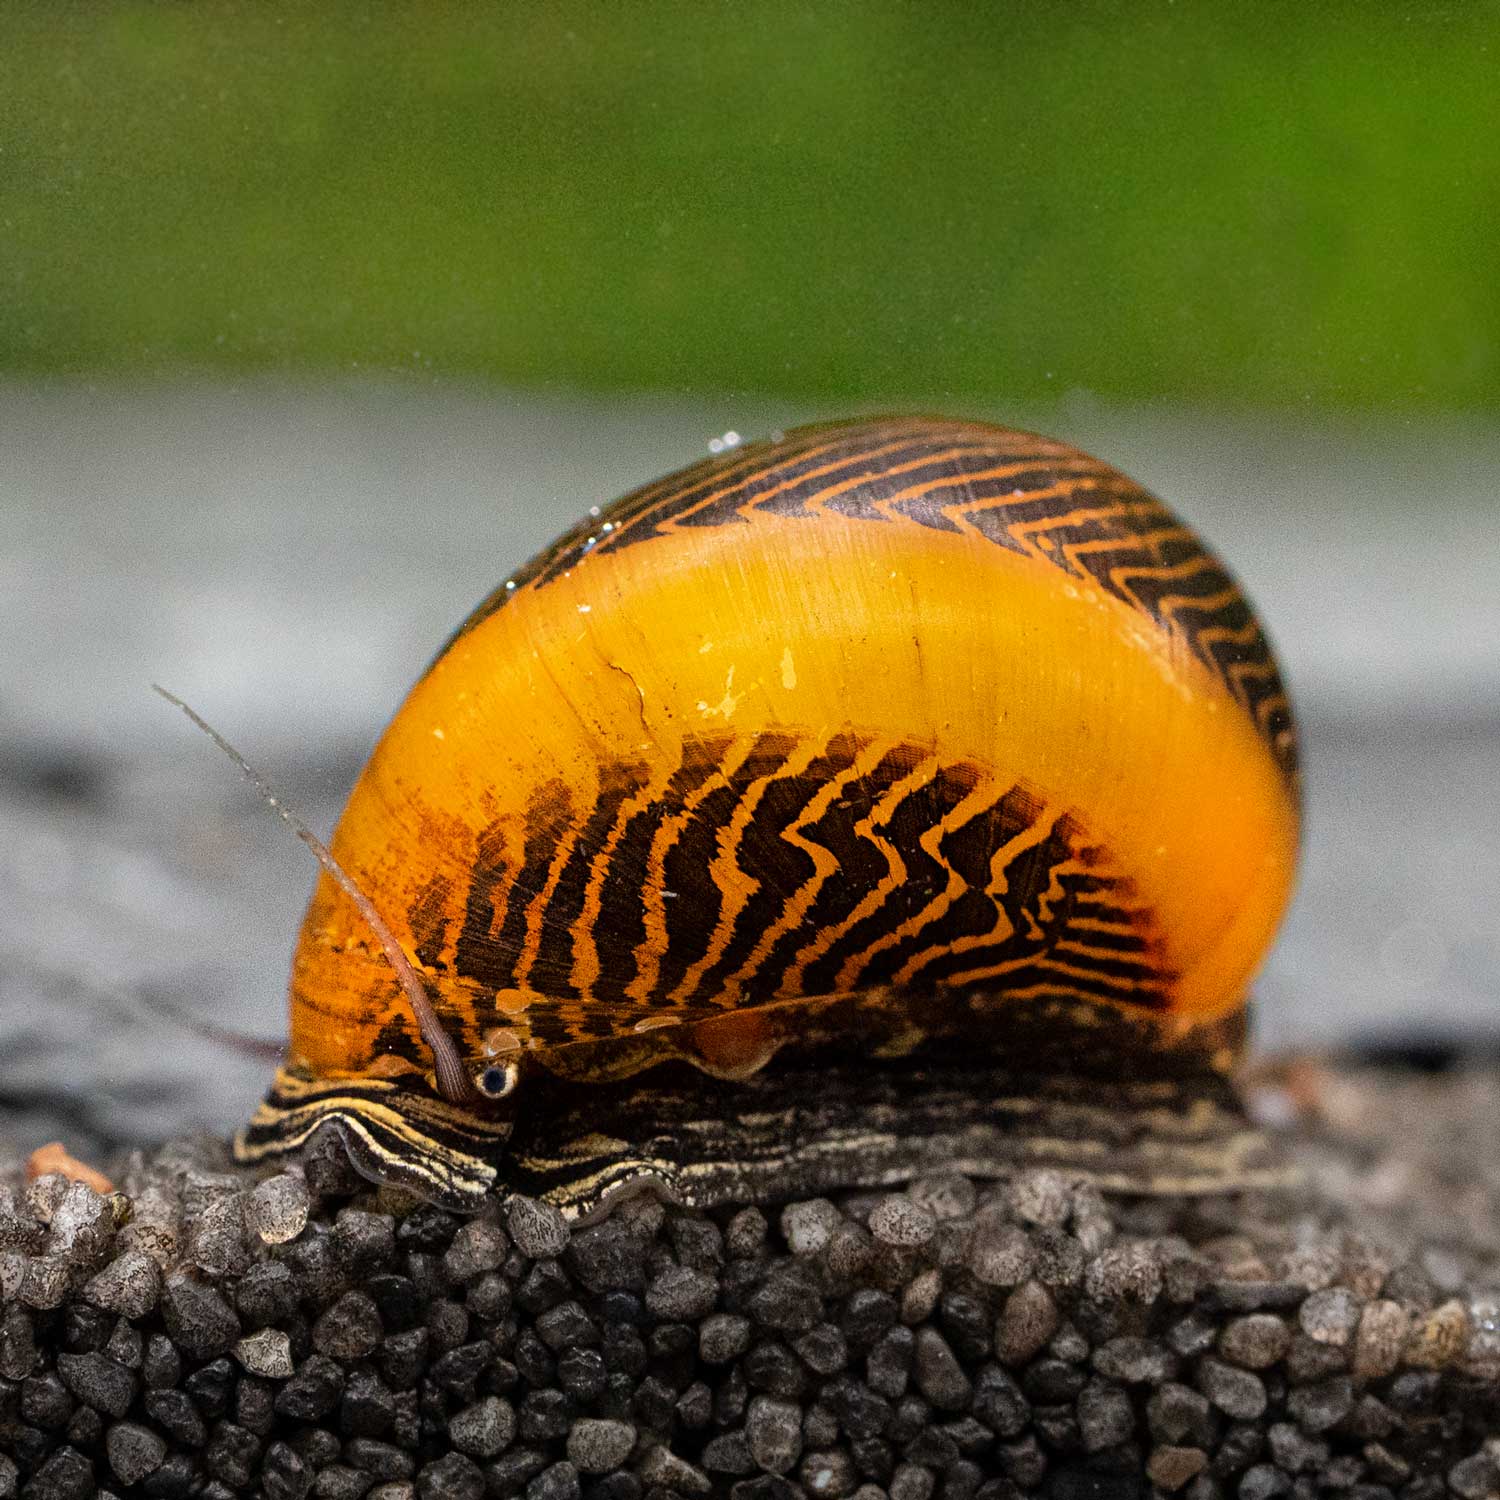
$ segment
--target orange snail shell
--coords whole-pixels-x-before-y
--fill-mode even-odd
[[[572,1080],[584,1101],[667,1060],[728,1078],[749,1078],[774,1051],[816,1042],[903,1057],[938,1038],[1005,1054],[1105,1055],[1104,1070],[1146,1076],[1161,1055],[1221,1068],[1293,883],[1300,815],[1293,724],[1273,656],[1250,605],[1198,537],[1138,484],[1064,443],[971,421],[890,419],[811,427],[725,453],[634,492],[578,525],[473,611],[412,690],[355,785],[331,847],[415,960],[436,1011],[484,1093],[516,1092],[497,1107],[444,1101],[407,1002],[362,917],[326,875],[312,896],[293,964],[289,1059],[236,1149],[250,1159],[297,1146],[324,1124],[341,1131],[360,1170],[450,1204],[471,1203],[506,1173],[506,1142],[537,1080]],[[557,1201],[597,1166],[571,1147],[551,1154]]]

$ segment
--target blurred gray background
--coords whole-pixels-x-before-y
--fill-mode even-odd
[[[199,706],[326,832],[379,729],[450,628],[509,571],[590,506],[702,454],[728,428],[751,435],[828,413],[811,405],[760,400],[570,399],[398,381],[308,385],[0,386],[0,494],[5,495],[0,634],[0,1099],[27,1110],[29,1126],[138,1138],[193,1122],[223,1129],[241,1119],[266,1081],[267,1065],[195,1036],[170,1018],[178,1010],[271,1039],[284,1035],[284,978],[313,863],[221,757],[148,689],[158,680]],[[981,413],[1058,434],[1111,459],[1168,499],[1232,561],[1276,636],[1305,729],[1308,823],[1301,894],[1258,987],[1259,1040],[1274,1049],[1374,1038],[1500,1039],[1500,562],[1493,484],[1500,467],[1500,426],[1477,419],[1409,424],[1111,408],[1079,395],[1044,408]]]

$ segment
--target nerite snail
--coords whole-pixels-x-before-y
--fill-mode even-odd
[[[496,1182],[523,1185],[579,1212],[644,1179],[693,1201],[836,1183],[893,1181],[935,1161],[991,1172],[1016,1159],[1068,1159],[1122,1185],[1212,1185],[1249,1170],[1244,1134],[1217,1089],[1239,1045],[1248,985],[1277,927],[1293,880],[1299,819],[1293,720],[1266,637],[1237,586],[1189,528],[1119,472],[1060,442],[971,422],[899,419],[810,427],[703,462],[597,511],[501,586],[470,615],[411,691],[357,782],[331,843],[336,859],[389,925],[431,1007],[423,1027],[364,916],[332,878],[319,879],[293,960],[290,1049],[267,1100],[236,1144],[244,1160],[293,1149],[322,1127],[339,1131],[360,1171],[452,1205],[471,1205]]]

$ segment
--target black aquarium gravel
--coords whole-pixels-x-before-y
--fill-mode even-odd
[[[1309,1109],[1286,1136],[1305,1181],[1293,1190],[1202,1199],[1114,1200],[1051,1170],[1031,1170],[999,1184],[938,1175],[907,1189],[700,1214],[637,1198],[594,1226],[571,1230],[546,1206],[515,1198],[467,1221],[362,1183],[333,1148],[261,1180],[233,1168],[215,1141],[174,1143],[121,1163],[114,1195],[0,1163],[0,1496],[47,1500],[131,1492],[160,1498],[378,1500],[655,1500],[728,1494],[734,1500],[993,1500],[1180,1495],[1192,1499],[1493,1497],[1500,1489],[1500,1079],[1485,1071],[1435,1077],[1326,1068],[1260,1095],[1261,1107]]]

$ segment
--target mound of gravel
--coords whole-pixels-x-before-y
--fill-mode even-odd
[[[65,1500],[113,1491],[161,1498],[373,1500],[665,1500],[727,1494],[734,1500],[1011,1500],[1028,1493],[1071,1500],[1135,1497],[1483,1497],[1500,1493],[1499,1081],[1490,1074],[1443,1080],[1321,1074],[1318,1124],[1300,1124],[1290,1142],[1308,1177],[1297,1191],[1213,1199],[1111,1200],[1050,1170],[983,1185],[952,1175],[885,1192],[701,1214],[636,1199],[595,1226],[570,1230],[549,1207],[515,1198],[468,1222],[359,1182],[335,1148],[262,1180],[232,1168],[215,1142],[174,1143],[123,1164],[116,1194],[0,1168],[0,1499]]]

